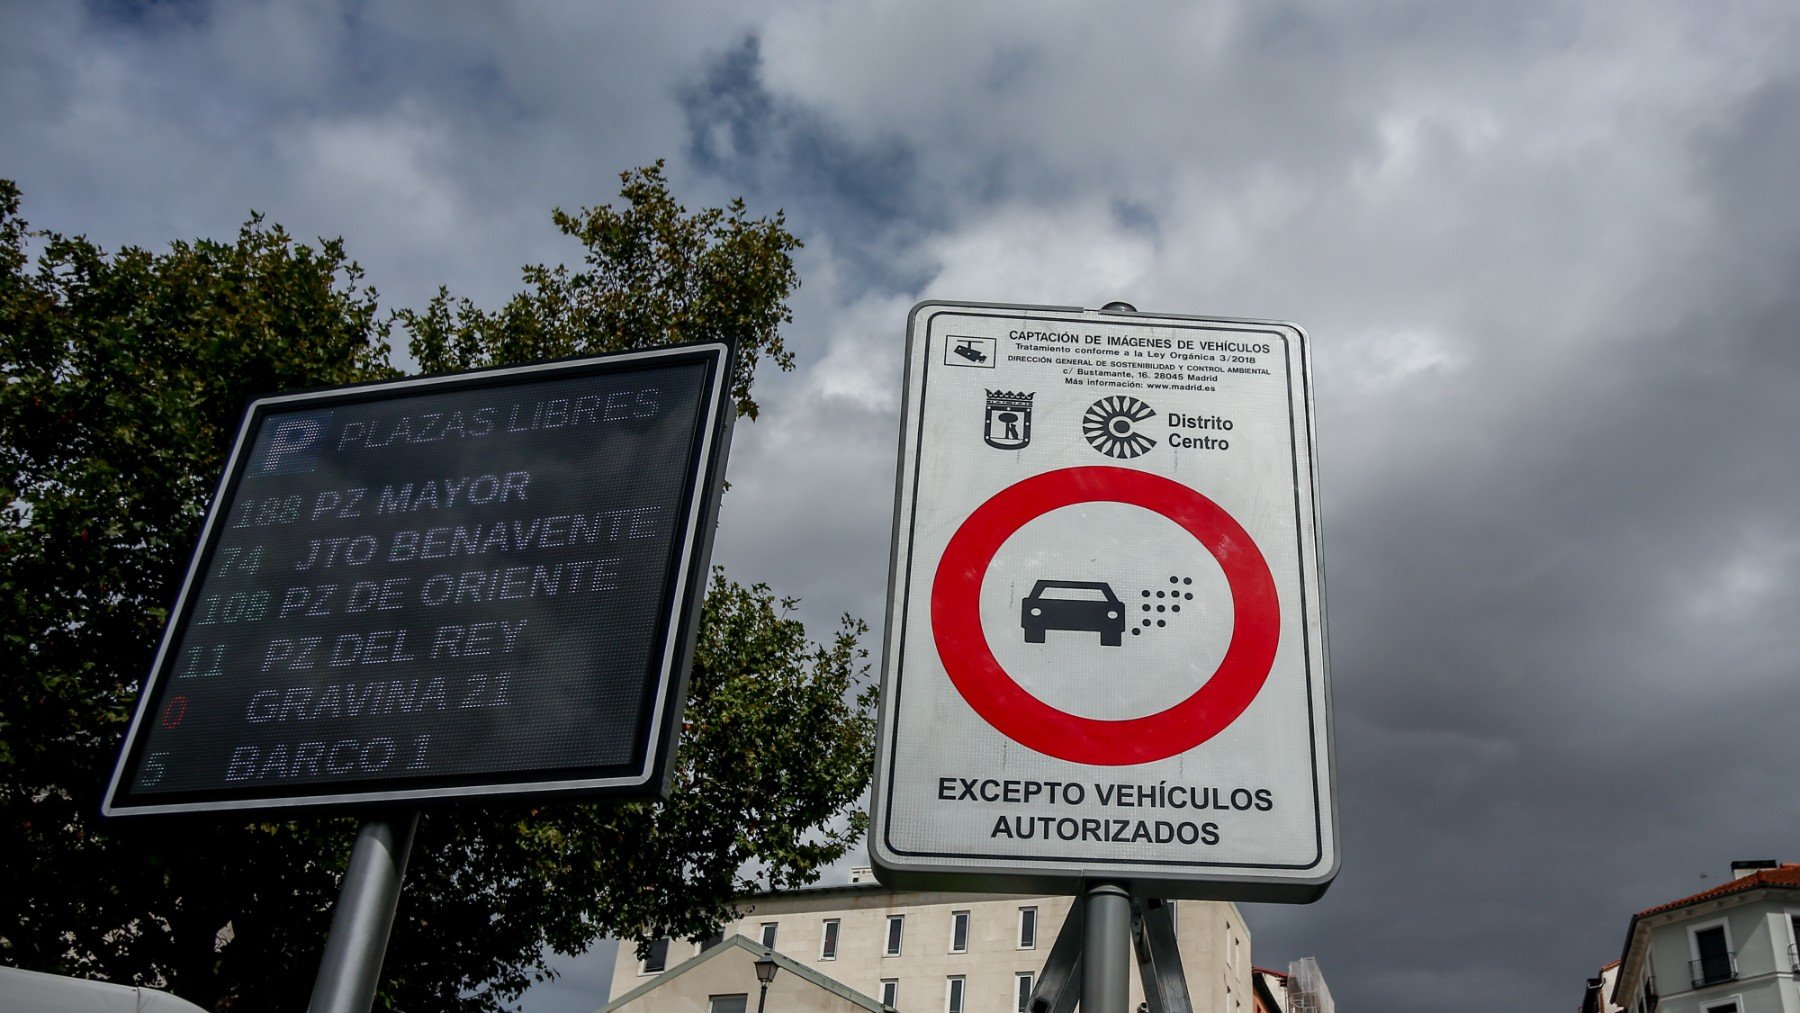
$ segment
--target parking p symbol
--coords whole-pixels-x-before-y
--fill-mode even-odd
[[[316,460],[313,451],[325,430],[325,417],[283,419],[275,423],[260,469],[263,474],[311,472]]]

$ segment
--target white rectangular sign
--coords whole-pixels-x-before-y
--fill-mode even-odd
[[[889,884],[1004,889],[1066,888],[1082,880],[1124,880],[1143,895],[1307,902],[1322,894],[1338,864],[1308,358],[1305,334],[1291,324],[1058,308],[925,302],[911,313],[870,856]]]

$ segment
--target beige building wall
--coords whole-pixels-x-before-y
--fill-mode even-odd
[[[767,925],[774,925],[774,948],[787,957],[880,1002],[885,980],[897,983],[896,1009],[904,1013],[946,1013],[951,977],[964,980],[962,1013],[1017,1013],[1020,975],[1036,978],[1071,905],[1071,897],[893,891],[872,882],[751,897],[740,903],[741,917],[722,928],[727,939],[735,933],[760,944]],[[1176,933],[1195,1013],[1252,1013],[1251,938],[1235,905],[1221,902],[1180,901],[1175,904]],[[655,977],[642,970],[630,941],[621,945],[612,983],[612,997],[620,996]],[[965,952],[951,951],[954,913],[968,913],[968,938]],[[887,955],[888,920],[893,916],[903,917],[900,955]],[[1036,934],[1031,946],[1020,945],[1021,909],[1036,911]],[[671,968],[698,952],[693,943],[671,943],[667,967]],[[823,947],[826,922],[837,921],[837,953],[827,957]],[[1135,972],[1131,984],[1132,1009],[1144,999]]]

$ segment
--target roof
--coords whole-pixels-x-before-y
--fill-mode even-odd
[[[1763,869],[1692,895],[1638,912],[1635,917],[1641,918],[1736,893],[1766,887],[1800,889],[1800,864],[1784,864],[1774,868]]]
[[[961,897],[998,899],[1008,897],[1030,897],[1069,896],[1065,893],[1057,894],[1026,890],[1020,890],[1003,893],[965,890],[921,890],[908,887],[894,887],[872,880],[859,883],[816,884],[786,889],[749,891],[735,896],[737,902],[748,902],[762,899],[824,896],[835,894],[875,894],[888,893],[897,895],[927,893]]]
[[[868,881],[859,883],[824,884],[818,883],[786,889],[760,890],[740,894],[735,898],[740,901],[771,897],[785,897],[799,895],[811,896],[817,894],[864,892],[876,893],[883,892],[895,892],[893,888],[887,887],[877,881]]]
[[[1279,1011],[1282,1007],[1269,983],[1270,978],[1280,979],[1284,986],[1288,975],[1264,968],[1253,968],[1253,993],[1257,1000],[1256,1004],[1258,1008]]]
[[[595,1013],[608,1013],[717,956],[739,947],[757,957],[769,954],[781,969],[873,1013],[882,1013],[886,1008],[879,1002],[775,950],[767,949],[740,934],[734,934],[722,942],[675,966],[599,1008]]]

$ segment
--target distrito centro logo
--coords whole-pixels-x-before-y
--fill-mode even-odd
[[[1128,459],[1139,457],[1156,446],[1156,440],[1138,431],[1139,424],[1153,417],[1155,412],[1148,404],[1130,396],[1117,395],[1103,398],[1088,408],[1083,417],[1083,434],[1092,447],[1111,458]]]

